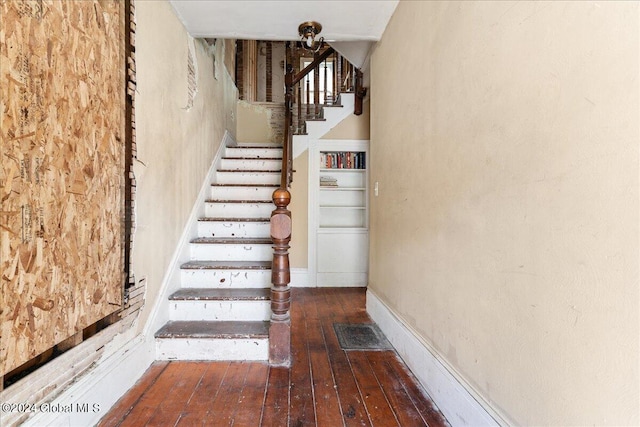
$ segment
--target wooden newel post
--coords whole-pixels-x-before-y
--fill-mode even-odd
[[[270,223],[270,232],[273,243],[274,254],[272,265],[272,277],[271,302],[272,314],[269,333],[269,362],[273,365],[290,365],[291,356],[290,335],[290,306],[291,302],[289,285],[290,281],[289,256],[288,252],[292,229],[291,214],[287,207],[292,199],[288,190],[284,188],[275,189],[272,197],[276,208],[272,213]]]
[[[361,115],[363,112],[363,102],[365,95],[366,97],[367,89],[363,85],[363,73],[358,69],[356,69],[355,101],[354,110],[354,115]]]

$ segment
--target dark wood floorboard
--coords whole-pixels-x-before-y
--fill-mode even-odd
[[[120,425],[126,416],[127,417],[139,401],[142,396],[155,382],[167,366],[169,362],[157,362],[152,365],[138,382],[134,386],[129,392],[118,401],[117,408],[115,406],[101,421],[101,426],[106,427],[111,427]]]
[[[372,371],[400,425],[403,426],[424,426],[428,421],[424,419],[418,411],[402,383],[387,363],[387,359],[394,356],[392,352],[370,352],[366,355]]]
[[[240,362],[236,363],[231,363],[227,371],[220,390],[215,399],[205,419],[205,425],[215,425],[224,426],[233,425],[233,421],[236,409],[241,397],[241,393],[244,387],[246,379],[251,363],[245,362]]]
[[[263,407],[261,421],[258,425],[270,427],[287,426],[289,422],[290,388],[290,370],[282,367],[269,368],[269,374],[266,394]]]
[[[208,369],[195,389],[186,407],[186,414],[196,413],[201,414],[206,414],[217,397],[220,392],[222,383],[226,375],[230,362],[226,362],[208,363],[204,362],[208,367]],[[178,425],[188,423],[181,418]]]
[[[264,364],[251,363],[245,381],[244,387],[240,394],[240,398],[237,405],[233,419],[233,425],[238,427],[255,426],[261,415],[265,403],[266,389],[269,371],[268,366]]]
[[[291,367],[290,396],[291,394],[289,417],[290,415],[290,425],[295,426],[315,426],[316,422],[314,402],[312,397],[312,386],[310,372],[311,368],[308,347],[306,342],[307,332],[307,324],[305,316],[305,310],[307,297],[303,294],[297,295],[297,303],[292,305],[291,313],[292,323],[292,358],[294,362]]]
[[[321,300],[322,326],[326,346],[326,350],[330,360],[339,400],[342,410],[344,426],[371,426],[369,418],[359,389],[356,380],[352,374],[350,364],[346,352],[342,350],[333,329],[333,323],[345,323],[347,312],[343,309],[342,302],[337,295],[327,293],[323,302]]]
[[[180,426],[299,427],[372,426],[376,427],[407,426],[448,426],[447,422],[394,351],[342,351],[333,328],[333,323],[372,323],[365,310],[366,288],[297,288],[292,290],[292,346],[293,362],[291,368],[273,367],[257,362],[155,362],[133,388],[117,402],[99,423],[99,427],[132,426]]]

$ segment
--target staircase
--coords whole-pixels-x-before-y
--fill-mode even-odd
[[[181,265],[181,288],[169,297],[170,320],[155,334],[157,360],[269,360],[269,321],[271,317],[270,294],[273,251],[270,233],[270,216],[275,207],[272,202],[272,193],[280,186],[282,148],[274,145],[247,145],[226,148],[211,188],[210,198],[205,203],[205,217],[198,220],[198,236],[190,242],[191,260]]]
[[[362,113],[362,100],[366,91],[362,86],[362,73],[351,66],[345,80],[340,70],[347,65],[331,47],[314,57],[309,65],[295,74],[293,64],[300,64],[300,52],[292,55],[291,44],[287,41],[288,59],[298,58],[286,64],[285,85],[285,114],[283,146],[263,145],[227,146],[211,187],[210,199],[205,201],[204,216],[198,220],[197,237],[190,241],[190,260],[181,266],[180,288],[169,297],[169,320],[155,335],[157,360],[264,360],[275,366],[291,366],[289,243],[291,238],[291,213],[287,208],[291,200],[290,187],[293,159],[353,111],[356,115]],[[337,68],[332,77],[336,91],[320,103],[319,66],[324,61],[324,88],[328,87],[327,60],[332,55]],[[311,93],[309,74],[312,70],[316,76],[314,88],[314,105],[304,105],[300,82],[306,77],[307,104]],[[293,123],[294,91],[297,95],[298,119]],[[293,136],[293,129],[305,129],[305,134]]]

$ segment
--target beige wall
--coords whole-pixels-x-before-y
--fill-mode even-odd
[[[237,124],[237,142],[250,142],[254,143],[259,142],[271,142],[273,132],[270,125],[271,119],[271,111],[267,108],[258,104],[251,103],[244,101],[239,101],[237,107]]]
[[[283,103],[265,102],[255,102],[239,101],[237,107],[238,116],[237,119],[237,132],[236,141],[239,143],[265,143],[263,142],[282,144],[284,137],[285,108]]]
[[[380,195],[371,199],[371,262],[370,289],[412,326],[467,381],[511,423],[523,425],[639,425],[639,173],[639,11],[637,2],[401,2],[373,54],[371,69],[371,182],[379,181]]]
[[[161,284],[200,189],[226,130],[234,134],[237,90],[225,67],[218,71],[218,80],[214,78],[212,57],[206,45],[198,40],[193,41],[197,70],[197,90],[192,108],[187,109],[187,61],[190,38],[167,1],[142,1],[136,3],[137,29],[136,33],[137,85],[136,105],[138,162],[134,165],[137,184],[135,206],[136,218],[133,254],[133,272],[137,280],[146,279],[147,287],[146,306],[140,322],[142,326],[157,297]],[[225,43],[220,40],[215,47],[218,64],[224,64]],[[227,42],[232,50],[234,43]]]
[[[289,208],[292,214],[292,226],[293,224],[290,257],[290,264],[292,268],[308,268],[308,192],[308,151],[306,151],[295,159],[293,167],[295,171],[292,185],[290,190],[292,198]]]
[[[360,140],[368,140],[370,136],[370,104],[368,100],[365,100],[363,107],[363,113],[358,116],[351,114],[322,137],[322,139],[329,139],[333,140],[337,139]]]

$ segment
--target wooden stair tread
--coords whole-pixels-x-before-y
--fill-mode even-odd
[[[170,321],[154,334],[156,338],[190,338],[194,339],[201,338],[268,338],[269,325],[269,321]]]
[[[269,300],[271,292],[270,288],[242,288],[238,289],[218,288],[183,288],[173,293],[168,299],[178,301],[262,301]]]
[[[254,222],[269,223],[271,218],[232,218],[212,217],[201,217],[198,221],[215,222]]]
[[[204,270],[210,269],[229,270],[234,270],[238,269],[245,270],[267,270],[271,269],[272,263],[271,261],[202,261],[189,261],[181,265],[181,269]]]
[[[219,238],[213,237],[198,237],[191,240],[190,243],[201,244],[273,244],[271,238],[258,238],[236,237],[223,237]]]
[[[261,169],[255,170],[235,169],[218,169],[217,172],[225,172],[246,173],[279,173],[282,171],[280,170],[259,170]]]
[[[222,157],[223,160],[255,160],[259,161],[266,160],[282,160],[282,157]]]
[[[232,149],[236,148],[241,149],[245,149],[249,148],[249,149],[253,148],[260,149],[283,149],[282,145],[268,145],[264,144],[266,145],[238,145],[227,147]]]
[[[222,183],[213,183],[210,185],[218,187],[264,187],[279,188],[279,184],[248,184],[242,183],[236,184],[226,183],[228,184]]]
[[[264,200],[265,199],[257,200],[239,200],[219,199],[208,199],[204,202],[209,203],[228,203],[249,204],[269,203],[273,203],[272,199]]]

